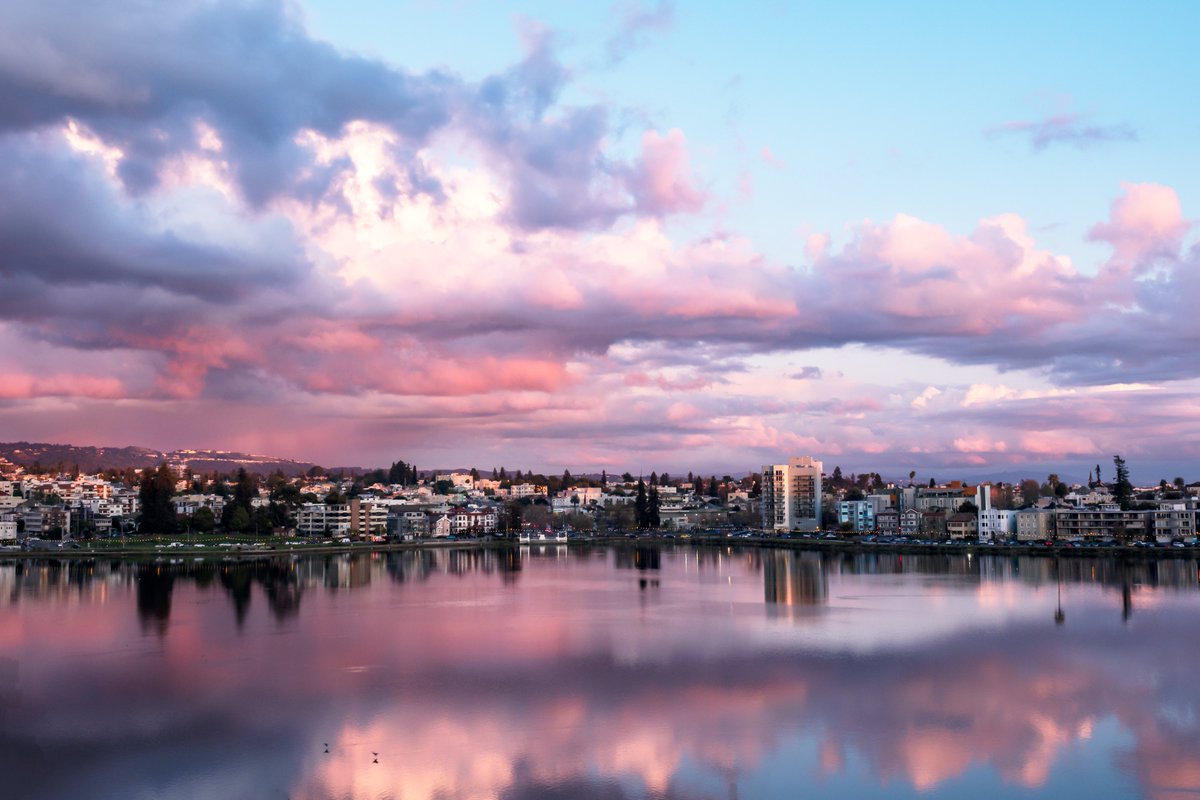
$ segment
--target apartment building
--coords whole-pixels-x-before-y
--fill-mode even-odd
[[[786,464],[763,466],[762,471],[762,520],[764,529],[783,531],[801,530],[810,531],[819,529],[822,517],[822,462],[808,456],[791,458]]]

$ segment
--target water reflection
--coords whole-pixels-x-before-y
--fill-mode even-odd
[[[343,797],[671,798],[828,796],[1040,794],[1099,797],[1175,797],[1200,791],[1200,644],[1194,635],[1200,599],[1196,562],[840,554],[745,548],[626,548],[560,552],[537,547],[487,550],[461,548],[313,557],[161,562],[19,560],[0,562],[0,642],[9,660],[0,659],[0,765],[17,797]],[[656,585],[651,605],[629,592],[630,582]]]

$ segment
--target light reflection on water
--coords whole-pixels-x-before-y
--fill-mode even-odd
[[[1200,793],[1200,601],[1196,561],[848,554],[718,547],[448,549],[222,562],[182,559],[156,562],[0,560],[0,768],[6,797],[123,798],[633,798],[1007,796],[1170,797]]]

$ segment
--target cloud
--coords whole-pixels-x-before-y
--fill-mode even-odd
[[[623,0],[614,5],[609,14],[617,18],[617,29],[606,42],[606,49],[610,63],[615,64],[625,59],[635,50],[646,45],[651,34],[669,32],[674,24],[674,3],[670,0],[660,0],[649,2],[641,0]]]
[[[1036,120],[1010,121],[986,129],[984,133],[990,136],[1005,135],[1021,136],[1028,139],[1032,151],[1042,151],[1054,145],[1066,145],[1080,150],[1114,142],[1137,141],[1137,132],[1127,124],[1102,125],[1088,124],[1085,117],[1075,114],[1059,114]]]
[[[1142,261],[1151,256],[1162,255],[1170,256],[1178,252],[1182,237],[1192,224],[1183,219],[1179,198],[1173,188],[1151,183],[1133,184],[1122,184],[1124,194],[1112,202],[1109,221],[1096,224],[1089,232],[1089,240],[1108,242],[1112,247],[1116,258],[1129,263]]]
[[[768,259],[750,240],[705,219],[716,204],[692,162],[688,136],[681,129],[630,129],[624,142],[610,104],[565,104],[574,75],[557,55],[555,34],[528,20],[518,23],[524,51],[518,63],[473,83],[444,73],[415,74],[335,50],[310,38],[285,5],[183,3],[152,17],[104,1],[81,12],[60,2],[19,5],[0,39],[0,153],[0,373],[11,376],[7,417],[67,424],[70,401],[100,416],[99,402],[120,397],[143,405],[104,416],[123,432],[157,409],[186,408],[199,436],[262,437],[264,418],[228,434],[219,422],[256,401],[297,409],[297,419],[338,431],[308,439],[382,450],[382,432],[439,448],[448,440],[522,446],[530,459],[546,457],[581,430],[594,438],[585,457],[599,460],[687,441],[686,459],[759,459],[776,447],[877,454],[883,435],[934,460],[958,458],[955,440],[1008,441],[1005,458],[1020,456],[1002,424],[1029,419],[1038,400],[1060,416],[1032,418],[1030,430],[1051,431],[1076,450],[1084,439],[1112,449],[1111,435],[1081,431],[1068,416],[1109,424],[1130,401],[1088,387],[1195,381],[1200,258],[1176,190],[1158,184],[1126,183],[1088,237],[1112,248],[1105,264],[1079,265],[1039,243],[1018,214],[998,214],[960,231],[907,214],[849,224],[837,237],[811,235],[803,268]],[[843,378],[838,360],[796,355],[859,346],[894,354],[894,376]],[[1163,418],[1191,432],[1185,395],[1174,394]],[[941,364],[947,375],[902,374],[907,362]],[[956,379],[952,368],[977,366],[995,374]],[[1165,443],[1157,422],[1145,429],[1150,442]],[[92,26],[58,24],[83,12]],[[1054,388],[1082,391],[1079,398],[1054,397]],[[931,427],[911,426],[914,407]]]
[[[706,198],[704,193],[696,188],[689,168],[685,137],[679,129],[672,129],[664,136],[654,131],[647,131],[643,136],[643,156],[633,189],[640,210],[645,214],[658,215],[683,212],[698,212],[703,206]]]

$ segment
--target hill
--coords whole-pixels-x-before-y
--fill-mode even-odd
[[[185,450],[163,451],[134,446],[106,447],[79,446],[53,443],[0,442],[0,456],[15,464],[26,466],[60,467],[65,470],[76,468],[83,472],[94,472],[104,469],[146,468],[164,462],[186,466],[197,472],[213,471],[229,472],[244,466],[248,471],[266,474],[279,470],[288,475],[297,475],[305,472],[315,465],[310,462],[300,462],[277,457],[216,450]]]

